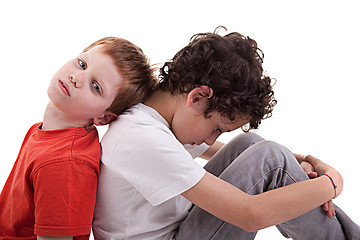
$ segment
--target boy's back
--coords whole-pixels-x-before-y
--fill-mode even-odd
[[[125,238],[132,239],[164,239],[173,233],[179,223],[188,213],[191,203],[179,195],[200,179],[205,174],[205,170],[199,165],[176,139],[165,119],[153,109],[143,104],[138,104],[122,115],[114,122],[110,126],[109,130],[102,139],[103,150],[101,164],[101,174],[99,178],[98,189],[93,228],[95,238],[104,239],[109,239],[113,237],[121,239]],[[173,210],[178,208],[181,210]]]

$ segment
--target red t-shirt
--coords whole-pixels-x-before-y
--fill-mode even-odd
[[[99,165],[101,150],[98,134],[95,126],[90,130],[86,128],[74,128],[50,131],[44,131],[40,130],[41,122],[32,126],[25,137],[17,159],[0,195],[0,239],[36,239],[36,235],[55,236],[78,236],[73,239],[89,239],[96,196],[97,181],[99,173]]]

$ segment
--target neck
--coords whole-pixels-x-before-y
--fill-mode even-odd
[[[68,128],[83,127],[89,125],[89,123],[87,123],[83,122],[83,123],[72,121],[65,116],[60,112],[55,110],[56,109],[52,104],[50,101],[46,108],[43,119],[42,130],[56,130]]]
[[[159,90],[157,90],[143,103],[146,105],[156,110],[169,124],[171,127],[172,123],[173,117],[177,108],[177,103],[181,96],[173,95],[171,93]]]

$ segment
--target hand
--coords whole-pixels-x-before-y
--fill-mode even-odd
[[[326,164],[320,160],[310,155],[306,155],[308,156],[305,156],[304,161],[307,161],[314,167],[315,173],[316,171],[319,177],[323,175],[324,174],[326,174],[332,178],[334,182],[337,186],[336,191],[336,196],[333,197],[335,198],[339,195],[340,195],[343,189],[343,181],[342,177],[338,171],[332,167]]]
[[[315,170],[313,165],[308,162],[304,160],[306,157],[307,156],[302,157],[304,158],[303,160],[300,165],[301,165],[303,169],[310,179],[318,177],[318,173]],[[330,217],[330,218],[335,216],[336,215],[333,203],[332,204],[332,200],[330,200],[322,205],[323,210],[325,211],[327,216]]]
[[[318,173],[315,170],[313,166],[314,165],[312,165],[308,162],[303,160],[300,164],[303,169],[310,179],[318,177]]]

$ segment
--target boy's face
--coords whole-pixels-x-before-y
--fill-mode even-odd
[[[88,51],[81,53],[78,57],[71,60],[58,70],[51,80],[48,90],[48,95],[52,104],[55,106],[56,111],[58,111],[70,121],[91,123],[93,118],[103,115],[114,100],[121,82],[123,81],[114,64],[110,56],[104,54],[101,50],[101,46],[96,46]]]
[[[212,145],[220,135],[224,132],[229,132],[239,128],[248,123],[249,121],[248,119],[239,117],[237,121],[233,122],[216,111],[210,113],[211,118],[205,118],[204,113],[200,113],[195,111],[188,111],[187,115],[184,112],[181,116],[181,119],[173,120],[172,130],[178,140],[183,144],[199,145],[205,143],[208,145]]]

